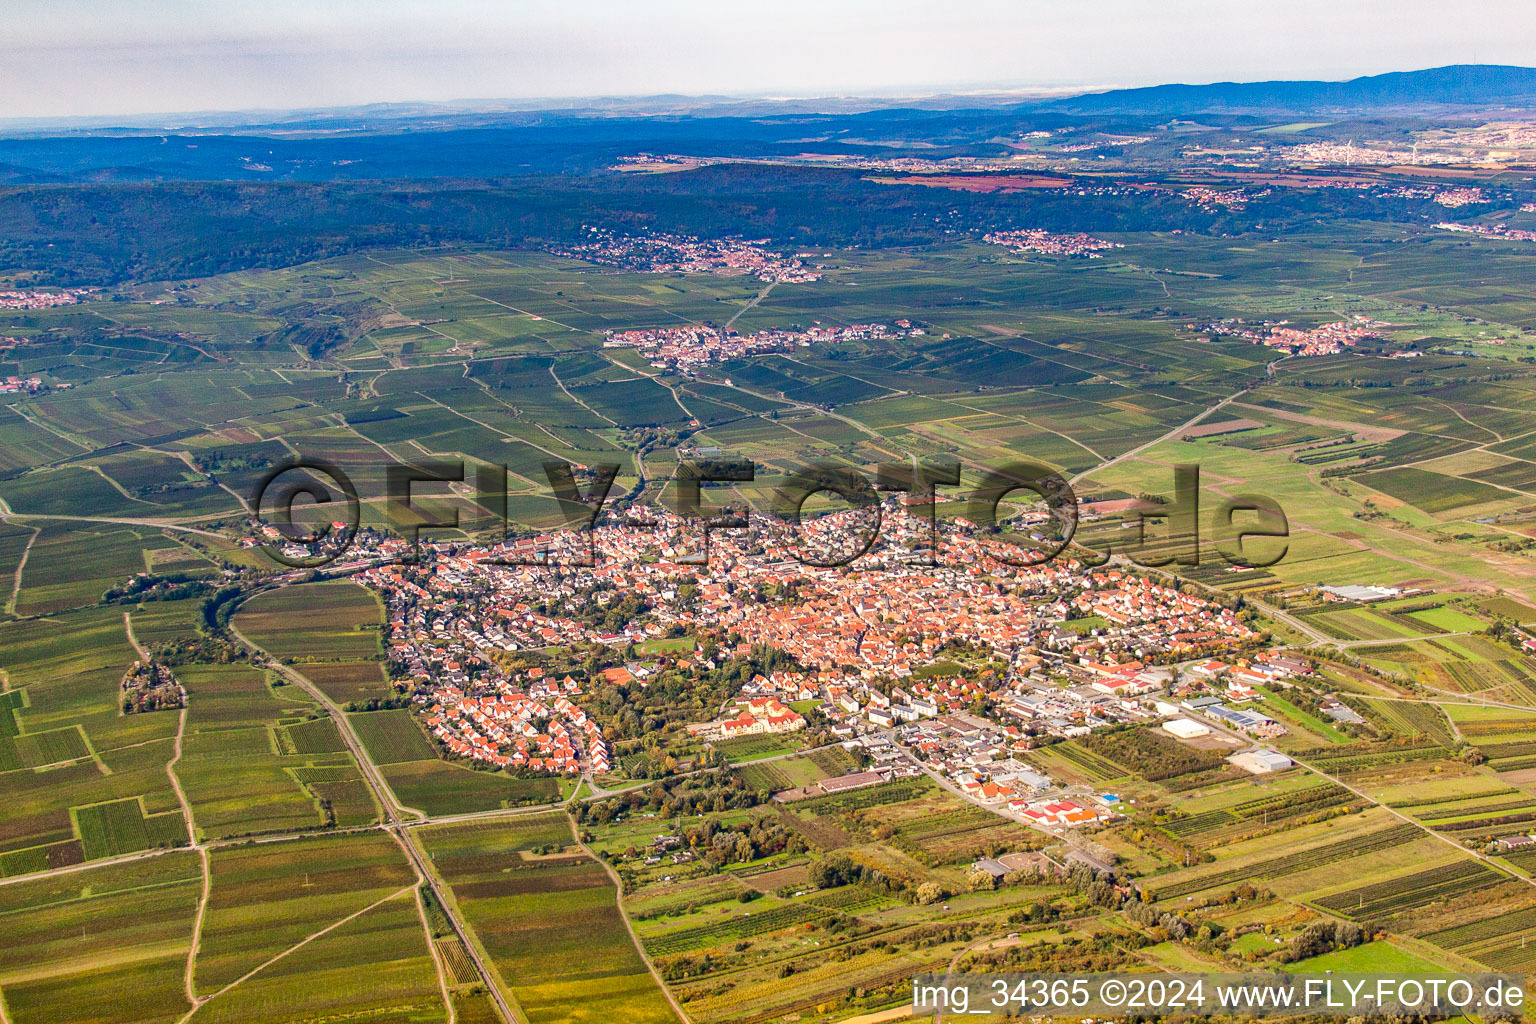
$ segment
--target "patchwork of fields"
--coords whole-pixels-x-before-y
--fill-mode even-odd
[[[50,388],[0,398],[0,794],[0,1004],[13,1022],[497,1020],[479,971],[534,1024],[676,1020],[667,990],[699,1024],[840,1019],[899,1005],[911,974],[940,968],[1269,967],[1313,923],[1360,925],[1372,941],[1300,961],[1313,970],[1413,965],[1536,970],[1535,855],[1499,842],[1536,831],[1536,667],[1516,628],[1536,623],[1536,457],[1531,296],[1461,287],[1468,274],[1517,281],[1507,256],[1410,230],[1391,246],[1357,224],[1268,240],[1142,231],[1104,260],[1003,259],[981,244],[826,251],[821,281],[765,288],[749,277],[631,273],[537,253],[451,248],[344,255],[302,266],[132,286],[112,302],[0,315],[5,373],[47,375]],[[959,459],[964,493],[986,468],[1030,458],[1062,472],[1084,500],[1167,497],[1175,464],[1200,465],[1207,524],[1220,498],[1258,492],[1280,502],[1293,527],[1275,564],[1229,572],[1216,529],[1202,532],[1201,564],[1167,571],[1255,610],[1292,605],[1271,635],[1336,655],[1311,688],[1262,687],[1251,706],[1281,721],[1296,770],[1253,779],[1225,762],[1236,743],[1182,744],[1149,727],[1094,733],[1027,751],[1033,763],[1085,800],[1112,790],[1128,814],[1072,849],[1109,869],[1104,879],[1060,877],[1069,845],[920,778],[780,804],[764,798],[861,768],[856,754],[810,735],[742,737],[713,745],[735,767],[707,797],[648,778],[663,755],[638,742],[608,795],[448,762],[385,674],[379,600],[350,581],[270,587],[274,567],[239,543],[251,490],[270,468],[299,453],[341,465],[360,491],[364,526],[390,526],[389,470],[443,458],[508,469],[507,519],[525,529],[561,522],[542,463],[620,463],[614,494],[664,499],[682,446],[717,449],[758,463],[732,495],[762,505],[793,468],[814,461],[863,470],[915,456]],[[684,373],[602,345],[604,331],[726,322],[743,331],[912,319],[923,333],[764,355]],[[1356,313],[1390,325],[1384,341],[1334,356],[1278,360],[1274,351],[1186,326],[1215,318],[1273,316],[1313,325]],[[125,714],[119,681],[146,649],[167,660],[188,697],[186,710]],[[1077,541],[1098,551],[1157,556],[1178,543],[1157,533],[1134,549],[1118,515],[1087,515]],[[436,538],[486,537],[500,509],[467,486],[429,498],[462,514]],[[1319,603],[1308,587],[1348,583],[1401,586],[1409,596],[1375,604]],[[314,685],[318,700],[221,630],[221,589],[262,590],[222,609],[237,631]],[[636,662],[695,652],[694,637],[668,637],[622,655]],[[1014,854],[1003,883],[976,877],[973,862]],[[1328,718],[1314,698],[1327,689],[1364,724]],[[1062,628],[1089,635],[1107,620],[1075,608]],[[428,620],[412,630],[447,647],[451,634]]]
[[[562,813],[524,816],[495,823],[427,827],[420,832],[434,867],[451,889],[455,900],[523,1012],[531,1022],[674,1022],[675,1016],[630,940],[614,887],[601,865],[576,846],[571,824]]]

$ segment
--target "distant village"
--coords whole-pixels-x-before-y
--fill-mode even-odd
[[[39,310],[76,304],[96,289],[86,288],[51,290],[18,290],[0,291],[0,310]]]
[[[842,327],[826,326],[817,321],[805,330],[771,329],[745,334],[704,325],[612,331],[606,333],[604,348],[636,348],[650,360],[652,366],[685,371],[705,365],[738,359],[750,355],[775,352],[791,352],[820,343],[832,344],[860,340],[892,340],[926,333],[906,319],[897,319],[894,327],[879,323],[853,324]]]
[[[552,253],[625,269],[654,273],[672,273],[747,274],[769,283],[807,283],[819,280],[822,274],[816,269],[805,265],[799,257],[786,257],[764,248],[769,240],[702,239],[692,236],[662,234],[620,237],[600,228],[588,226],[588,240],[575,245],[551,248]]]
[[[1442,222],[1435,225],[1436,229],[1452,232],[1468,233],[1486,238],[1506,240],[1536,241],[1536,231],[1510,228],[1503,224],[1486,225],[1474,224],[1462,224],[1450,222]]]
[[[1290,327],[1288,321],[1247,321],[1240,318],[1228,318],[1184,325],[1187,329],[1206,335],[1245,339],[1255,344],[1278,349],[1297,356],[1335,355],[1363,340],[1384,338],[1380,331],[1386,324],[1358,315],[1349,320],[1329,323],[1310,329]]]
[[[30,377],[8,376],[0,379],[0,394],[35,394],[43,388],[43,380],[39,377]]]
[[[1037,229],[990,232],[982,240],[989,244],[1005,246],[1017,254],[1033,253],[1074,257],[1100,258],[1102,251],[1124,247],[1123,243],[1112,242],[1082,233],[1057,234]]]

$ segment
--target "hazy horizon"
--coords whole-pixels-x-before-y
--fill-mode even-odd
[[[557,102],[589,98],[669,95],[753,98],[900,97],[953,93],[1090,91],[1178,82],[1338,79],[1455,64],[1529,64],[1536,49],[1536,12],[1518,0],[1471,0],[1448,22],[1442,5],[1424,0],[1229,4],[1226,0],[1106,0],[1092,5],[985,0],[939,9],[909,0],[860,0],[836,6],[789,0],[771,10],[733,9],[694,0],[657,0],[642,7],[600,1],[578,12],[541,0],[507,4],[476,0],[303,3],[281,0],[257,7],[212,8],[189,0],[155,0],[130,7],[93,0],[13,0],[6,38],[0,41],[0,119],[53,119],[328,108],[384,103]]]

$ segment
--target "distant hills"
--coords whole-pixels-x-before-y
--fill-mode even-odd
[[[886,158],[1000,157],[1011,154],[1006,139],[1044,128],[1071,142],[1109,129],[1136,135],[1174,119],[1199,120],[1212,130],[1273,120],[1337,122],[1361,118],[1529,117],[1536,113],[1536,67],[1461,65],[1336,81],[1176,84],[1064,96],[1022,98],[1018,93],[914,98],[734,99],[716,96],[659,96],[558,101],[477,100],[452,103],[399,103],[293,111],[254,111],[110,119],[82,119],[66,124],[0,119],[0,187],[43,184],[169,181],[344,181],[446,178],[481,179],[553,174],[602,175],[622,157],[644,152],[715,158],[774,159],[813,153],[831,157]],[[1149,160],[1167,158],[1155,145],[1137,151]]]
[[[1451,107],[1476,108],[1521,107],[1536,108],[1536,68],[1494,65],[1456,65],[1424,70],[1383,74],[1342,81],[1279,81],[1198,85],[1173,84],[1089,94],[1038,103],[1035,108],[1073,114],[1148,114],[1316,112],[1351,113]]]
[[[1202,113],[1231,115],[1424,113],[1519,108],[1536,112],[1536,68],[1496,65],[1455,65],[1336,81],[1286,80],[1198,85],[1172,84],[1066,95],[1059,89],[1028,95],[1015,92],[938,93],[906,96],[736,97],[705,95],[608,96],[559,99],[493,99],[392,103],[299,110],[255,110],[55,119],[0,117],[0,138],[41,138],[178,134],[281,135],[286,138],[404,132],[573,126],[601,119],[676,124],[696,120],[874,117],[878,119],[923,118],[945,115],[983,117],[995,114],[1022,115],[1168,117]]]

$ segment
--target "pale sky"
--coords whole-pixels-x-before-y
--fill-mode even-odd
[[[419,100],[617,96],[658,94],[803,95],[896,94],[974,89],[1132,86],[1170,82],[1347,77],[1457,63],[1536,64],[1536,4],[1529,0],[818,0],[430,0],[7,0],[0,12],[0,118],[308,107]]]

